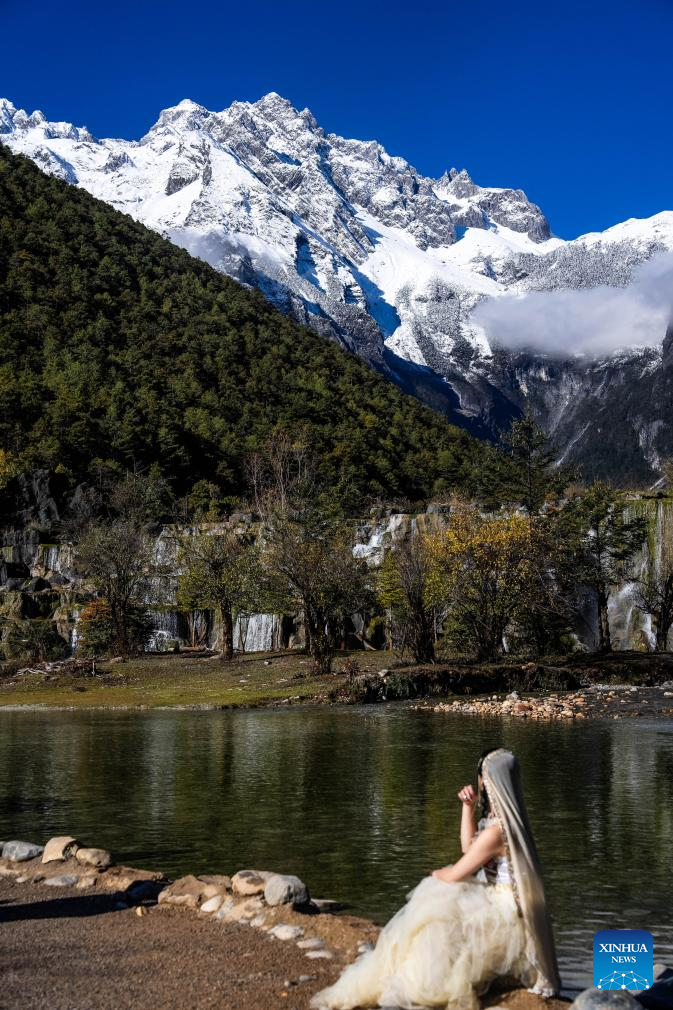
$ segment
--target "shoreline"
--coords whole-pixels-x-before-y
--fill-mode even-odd
[[[0,863],[0,923],[13,922],[13,934],[25,933],[33,943],[39,932],[40,958],[32,963],[18,937],[15,946],[6,942],[3,956],[9,967],[2,995],[11,1000],[14,989],[21,994],[21,1007],[41,1006],[40,986],[48,985],[57,996],[48,1001],[53,1010],[84,1006],[76,1001],[86,995],[86,1006],[100,1010],[145,1007],[184,1008],[187,991],[193,1009],[227,1006],[228,1010],[258,1010],[259,1005],[307,1010],[311,995],[333,982],[344,967],[376,942],[380,928],[370,921],[338,910],[337,902],[311,898],[303,882],[289,875],[257,870],[240,870],[233,874],[189,875],[172,881],[162,874],[113,864],[106,850],[79,847],[74,838],[52,838],[32,859],[7,859],[7,842]],[[560,1010],[568,1005],[564,999],[548,1001],[511,986],[493,987],[482,1000],[482,1007],[497,1006],[515,1010]],[[148,997],[133,995],[126,982],[140,964],[146,976],[148,965],[161,973],[153,978]],[[109,986],[92,1000],[90,971],[80,969],[92,957]],[[173,991],[174,973],[179,977],[181,993]],[[69,954],[63,962],[63,943]],[[56,857],[43,863],[44,854]],[[17,851],[30,856],[30,848]]]
[[[511,692],[507,695],[487,695],[432,697],[413,700],[395,699],[359,703],[342,700],[338,701],[316,698],[289,698],[281,701],[267,700],[237,704],[194,703],[121,705],[109,704],[81,705],[37,702],[0,704],[0,716],[4,713],[87,712],[104,713],[191,712],[278,711],[309,709],[404,707],[416,712],[539,721],[612,720],[640,718],[650,719],[673,718],[673,683],[660,686],[635,686],[627,684],[597,685],[578,690],[527,693]]]
[[[221,711],[369,705],[398,702],[418,710],[473,715],[556,720],[651,716],[667,718],[673,715],[673,654],[615,653],[604,655],[583,654],[535,662],[510,658],[489,664],[476,664],[464,659],[446,660],[422,666],[404,662],[385,652],[338,654],[333,673],[317,676],[311,672],[309,659],[302,652],[244,653],[227,664],[213,656],[182,654],[148,654],[124,662],[101,663],[95,676],[87,675],[76,661],[44,665],[0,677],[0,712],[86,711],[103,712],[190,711]],[[357,666],[354,675],[344,661]]]

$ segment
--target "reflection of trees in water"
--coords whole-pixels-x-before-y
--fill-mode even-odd
[[[193,871],[232,871],[245,865],[296,872],[305,878],[315,893],[350,901],[361,911],[383,920],[402,903],[404,893],[431,869],[458,857],[459,806],[454,795],[462,783],[474,780],[478,755],[486,746],[509,745],[520,757],[529,810],[545,871],[552,909],[561,937],[588,958],[586,937],[609,920],[617,928],[662,923],[668,915],[670,854],[673,843],[673,736],[666,727],[635,723],[527,724],[425,714],[400,708],[359,710],[320,708],[282,711],[103,713],[1,713],[0,746],[0,834],[43,840],[46,834],[71,832],[90,842],[111,847],[123,860],[178,873]]]

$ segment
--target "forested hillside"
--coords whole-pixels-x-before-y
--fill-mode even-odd
[[[454,486],[473,488],[493,451],[403,393],[355,357],[282,315],[255,291],[244,288],[87,193],[44,175],[29,161],[0,147],[0,418],[5,484],[18,473],[45,468],[61,475],[59,483],[71,486],[135,466],[160,470],[178,496],[234,498],[244,492],[244,460],[278,425],[291,432],[306,429],[317,450],[323,478],[352,499],[370,496],[422,498]]]

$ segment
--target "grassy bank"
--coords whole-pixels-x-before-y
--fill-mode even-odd
[[[476,664],[460,659],[441,661],[429,667],[402,662],[391,652],[339,653],[334,663],[334,672],[328,676],[312,676],[310,658],[299,652],[285,652],[244,654],[228,664],[218,658],[196,654],[148,654],[126,662],[100,663],[96,677],[62,670],[6,675],[0,679],[0,706],[32,705],[85,708],[96,707],[224,706],[231,707],[276,704],[336,702],[367,703],[428,697],[437,698],[488,695],[512,691],[534,693],[571,690],[597,683],[622,683],[653,686],[673,679],[673,655],[621,652],[610,655],[579,655],[534,661],[508,659],[488,664]],[[358,671],[354,678],[342,671],[348,657],[357,661]],[[378,676],[383,669],[388,671],[385,677]]]
[[[327,677],[312,677],[310,659],[301,653],[285,652],[244,654],[228,664],[215,657],[191,654],[150,654],[122,663],[99,663],[96,677],[63,672],[28,673],[0,678],[0,706],[30,705],[88,707],[227,706],[244,706],[274,703],[325,700],[329,691],[344,684],[347,678],[338,672],[349,654],[340,654],[334,664],[335,673]],[[391,664],[391,654],[382,652],[356,654],[363,673],[374,673]]]

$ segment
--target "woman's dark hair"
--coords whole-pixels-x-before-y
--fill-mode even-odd
[[[480,818],[485,818],[489,816],[491,812],[491,807],[487,791],[482,779],[482,785],[479,789],[478,794],[478,799]],[[483,751],[480,756],[477,767],[477,781],[481,775],[484,761],[487,756],[497,750],[497,747],[492,747]]]

